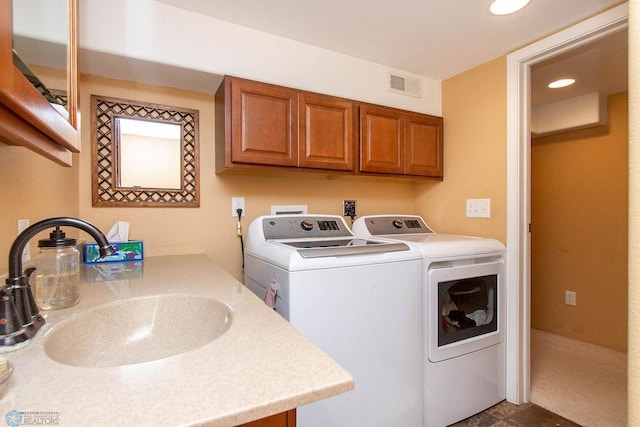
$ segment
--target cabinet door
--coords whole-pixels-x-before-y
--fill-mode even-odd
[[[299,96],[299,166],[312,168],[350,171],[354,169],[354,125],[355,105],[353,101],[322,95],[302,92]]]
[[[405,114],[405,173],[411,175],[435,177],[443,177],[443,119],[439,117],[419,114]]]
[[[76,0],[67,0],[68,22],[51,22],[53,29],[58,24],[68,33],[66,74],[67,82],[67,102],[68,118],[63,117],[20,70],[15,61],[13,23],[13,8],[18,2],[7,0],[0,0],[0,141],[12,145],[21,145],[63,165],[70,166],[72,159],[71,152],[80,152],[80,140],[76,125],[77,74],[76,17]],[[29,10],[29,16],[34,15],[36,21],[41,10]],[[40,84],[41,89],[45,88]]]
[[[298,162],[297,123],[298,110],[297,91],[288,88],[261,83],[234,78],[231,82],[231,123],[232,131],[231,162],[283,166],[296,166]]]
[[[296,409],[292,409],[292,410],[274,415],[269,417],[258,420],[238,426],[239,427],[296,427]]]
[[[401,174],[405,171],[403,167],[404,159],[404,136],[403,113],[399,110],[371,105],[362,104],[360,108],[360,172],[372,172]]]

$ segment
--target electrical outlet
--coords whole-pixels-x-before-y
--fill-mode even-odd
[[[245,200],[244,197],[232,197],[232,209],[231,211],[232,217],[238,217],[237,209],[242,209],[242,213],[241,215],[243,218],[246,214],[245,204]]]
[[[356,216],[356,201],[354,200],[343,200],[343,216],[347,216],[352,218]]]
[[[565,304],[567,305],[576,306],[576,292],[574,291],[565,290]]]

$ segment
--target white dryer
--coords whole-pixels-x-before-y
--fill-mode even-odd
[[[505,350],[503,341],[505,325],[505,294],[504,245],[494,239],[433,233],[421,217],[413,215],[380,215],[361,217],[355,221],[352,228],[355,235],[364,238],[384,238],[390,241],[403,242],[421,251],[423,258],[422,284],[423,288],[423,324],[424,426],[439,427],[450,425],[484,410],[505,399]]]
[[[423,425],[422,348],[422,288],[421,283],[422,257],[419,251],[404,243],[355,238],[341,217],[333,215],[280,215],[259,217],[250,224],[245,249],[245,285],[261,298],[265,298],[270,290],[275,292],[273,303],[275,310],[354,376],[355,390],[298,408],[297,423],[298,427],[419,426]]]

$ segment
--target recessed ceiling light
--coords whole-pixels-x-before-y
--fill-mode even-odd
[[[566,87],[571,85],[575,83],[575,79],[567,78],[565,79],[560,79],[552,82],[548,84],[548,87],[553,89]]]
[[[490,12],[495,15],[505,15],[513,13],[525,7],[529,2],[529,0],[494,0],[490,7]]]

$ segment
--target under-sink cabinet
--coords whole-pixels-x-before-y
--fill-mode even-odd
[[[23,3],[8,0],[0,0],[0,141],[7,144],[23,146],[63,165],[71,166],[72,152],[80,152],[80,140],[77,128],[76,105],[77,91],[76,0],[67,0],[67,19],[63,22],[53,22],[46,7],[27,10]],[[50,26],[49,30],[57,28],[68,35],[66,46],[52,44],[56,49],[49,47],[47,49],[66,52],[66,68],[65,72],[67,85],[64,92],[65,103],[61,103],[25,62],[29,59],[38,58],[38,52],[42,52],[42,45],[46,39],[46,29],[38,25],[39,19],[47,21]],[[24,25],[31,25],[39,29],[43,33],[43,40],[25,37],[15,25],[14,15],[22,17],[16,21]],[[24,60],[20,57],[25,53]],[[60,6],[56,3],[53,7]]]
[[[412,113],[397,109],[368,104],[360,104],[360,172],[367,173],[400,175],[405,176],[421,176],[441,179],[443,175],[443,118],[422,114]]]
[[[261,419],[238,426],[236,427],[296,427],[296,409],[293,409],[286,412],[279,413],[272,416]]]
[[[425,178],[442,180],[443,176],[443,118],[382,106],[233,77],[227,75],[216,94],[216,173],[231,170],[252,170],[311,171],[335,174],[420,179]]]
[[[216,94],[216,167],[217,173],[229,168],[260,169],[278,168],[282,167],[354,172],[354,144],[356,108],[353,101],[304,91],[227,76]]]

